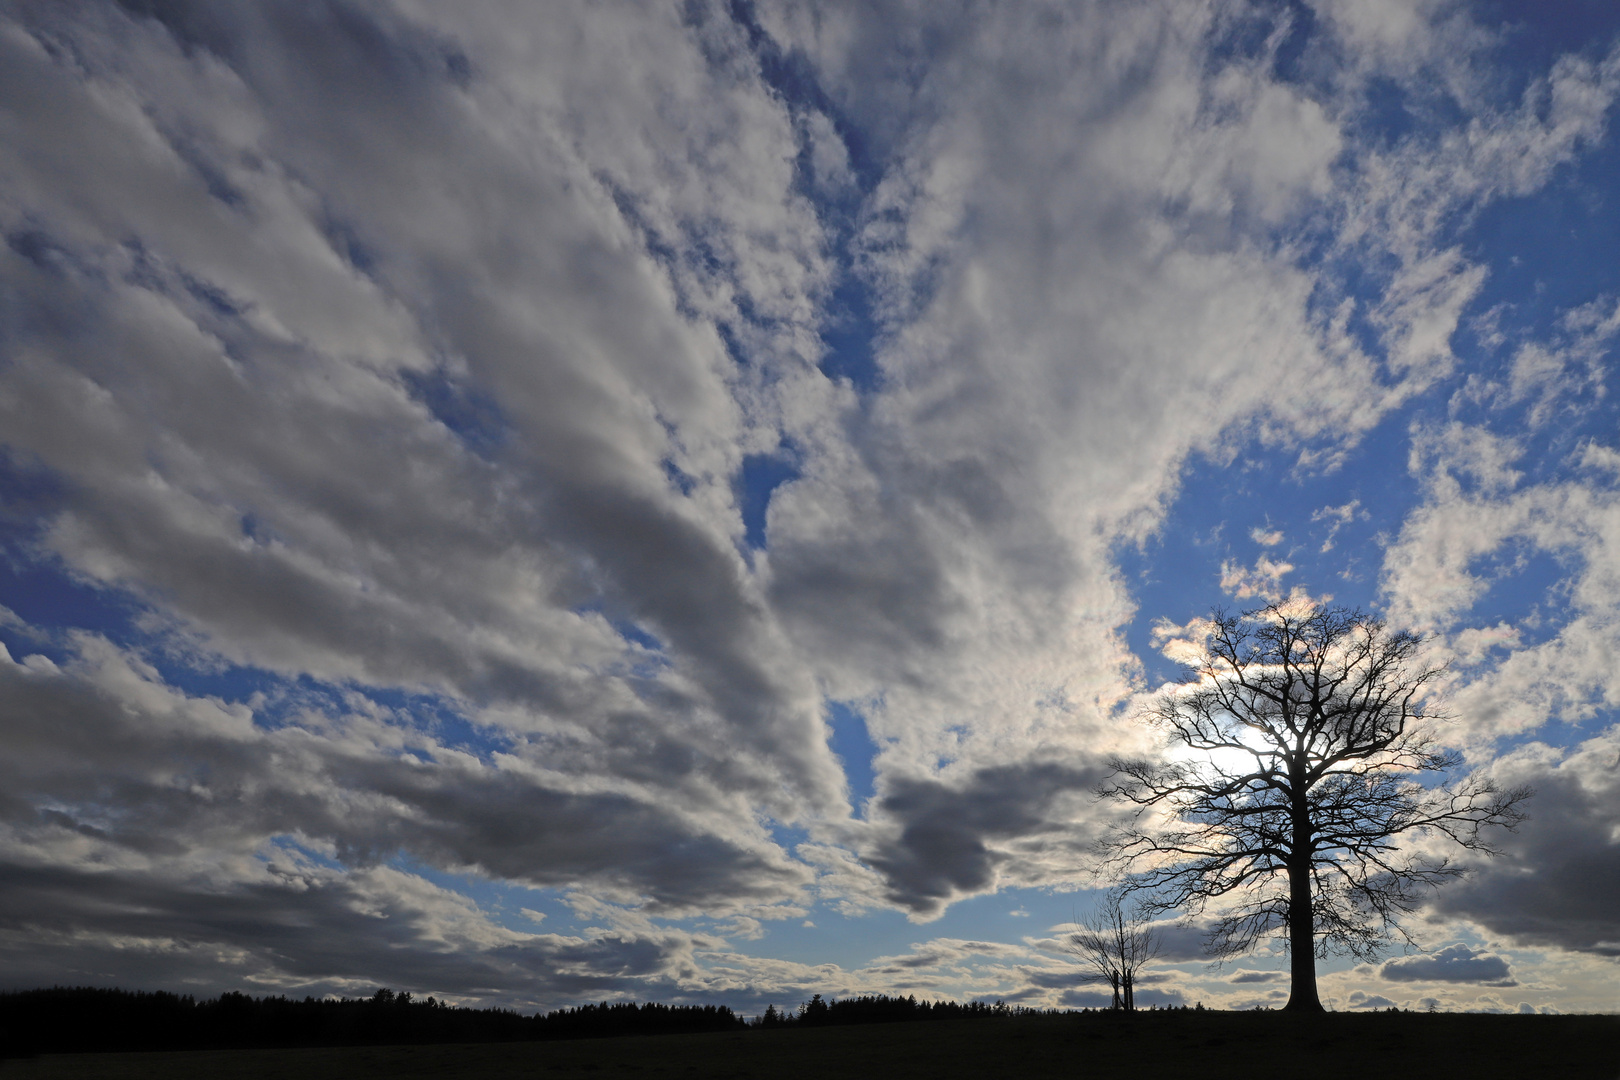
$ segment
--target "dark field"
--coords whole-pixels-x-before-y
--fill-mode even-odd
[[[536,1080],[625,1077],[838,1080],[842,1078],[1100,1078],[1139,1077],[1244,1078],[1297,1077],[1321,1080],[1406,1075],[1429,1077],[1620,1080],[1620,1016],[1330,1015],[1314,1019],[1259,1013],[1174,1012],[914,1023],[524,1043],[43,1056],[0,1064],[4,1077],[91,1080],[215,1080],[395,1078],[530,1078]]]

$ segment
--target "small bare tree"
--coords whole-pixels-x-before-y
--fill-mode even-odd
[[[1108,982],[1112,988],[1114,1010],[1135,1011],[1134,990],[1137,974],[1158,952],[1159,942],[1147,919],[1138,914],[1125,912],[1122,893],[1117,890],[1109,893],[1093,914],[1075,921],[1075,929],[1066,940],[1068,951],[1090,969],[1089,981]]]
[[[1490,780],[1471,775],[1454,784],[1441,781],[1461,764],[1460,755],[1437,746],[1429,721],[1436,718],[1425,696],[1441,669],[1416,666],[1420,640],[1357,611],[1294,600],[1234,616],[1215,611],[1189,681],[1166,690],[1151,708],[1150,719],[1166,733],[1171,752],[1167,760],[1116,760],[1100,793],[1135,805],[1135,819],[1105,844],[1121,869],[1134,871],[1125,888],[1144,892],[1143,911],[1216,912],[1208,948],[1222,958],[1248,951],[1261,937],[1280,932],[1289,946],[1292,988],[1287,1010],[1321,1011],[1314,961],[1332,950],[1371,960],[1400,928],[1397,918],[1415,909],[1427,889],[1462,872],[1448,856],[1400,844],[1402,838],[1427,836],[1494,855],[1481,831],[1489,826],[1516,827],[1530,789],[1500,791]]]

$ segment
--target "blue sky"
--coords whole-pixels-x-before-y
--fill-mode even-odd
[[[1059,938],[1103,886],[1091,847],[1112,813],[1091,795],[1111,754],[1156,751],[1135,710],[1179,669],[1156,649],[1171,626],[1297,592],[1365,608],[1428,637],[1466,768],[1538,788],[1530,823],[1410,921],[1417,952],[1373,964],[1326,961],[1321,992],[1332,1007],[1614,1010],[1620,819],[1620,452],[1611,374],[1620,327],[1619,15],[1610,4],[1405,0],[1027,5],[772,3],[441,7],[400,3],[9,5],[0,17],[0,698],[0,943],[8,985],[88,983],[218,992],[359,993],[380,986],[531,1009],[616,998],[792,1005],[814,993],[899,992],[1053,1005],[1094,1003]],[[1189,928],[1169,927],[1150,1000],[1251,1008],[1286,996],[1276,949],[1212,970]]]

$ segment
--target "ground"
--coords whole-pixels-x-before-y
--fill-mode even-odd
[[[1309,1018],[1260,1013],[1147,1013],[1125,1018],[1106,1014],[534,1043],[52,1056],[4,1062],[6,1080],[256,1080],[296,1076],[297,1080],[455,1078],[554,1080],[573,1078],[734,1078],[738,1080],[828,1080],[865,1077],[942,1080],[954,1077],[1078,1078],[1101,1077],[1293,1078],[1365,1080],[1371,1071],[1415,1072],[1426,1077],[1533,1078],[1620,1080],[1620,1017],[1346,1014]]]

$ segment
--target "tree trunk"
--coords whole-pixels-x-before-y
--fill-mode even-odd
[[[1290,900],[1288,920],[1291,969],[1291,993],[1284,1011],[1312,1013],[1324,1012],[1318,993],[1315,966],[1314,927],[1310,865],[1307,859],[1301,865],[1289,865]]]

